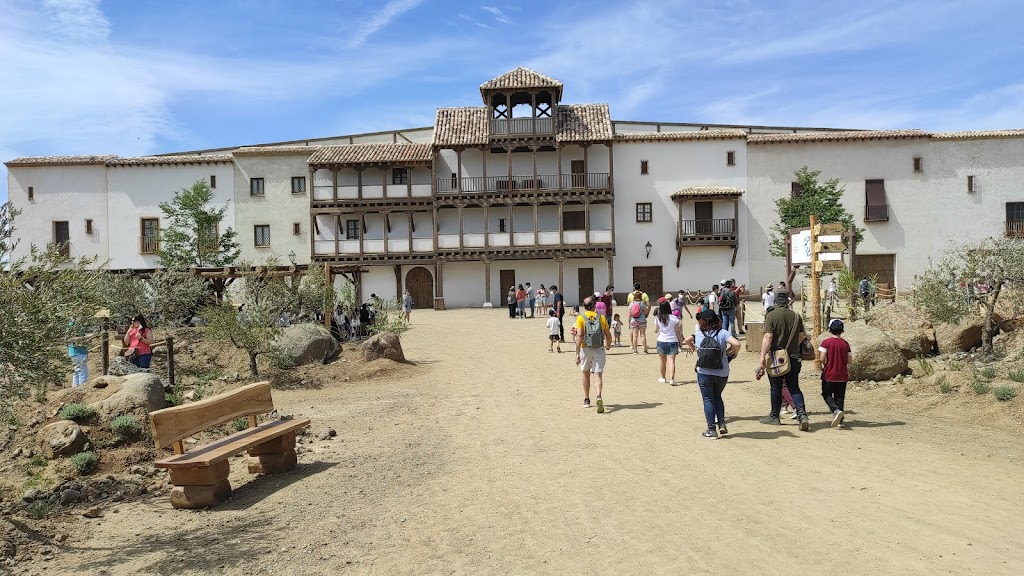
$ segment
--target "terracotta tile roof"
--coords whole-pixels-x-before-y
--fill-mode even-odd
[[[270,155],[310,155],[320,149],[322,146],[290,145],[283,145],[281,146],[253,146],[241,147],[233,151],[233,155],[259,156]]]
[[[715,130],[672,131],[664,132],[633,132],[619,133],[615,134],[615,141],[662,141],[685,140],[699,140],[745,138],[748,136],[745,131],[737,129],[720,129]]]
[[[157,156],[128,157],[124,158],[118,157],[113,157],[105,163],[109,166],[168,165],[202,163],[229,163],[233,162],[233,157],[229,154],[205,154],[201,155]]]
[[[438,108],[436,116],[433,144],[437,146],[477,146],[487,144],[488,138],[488,109],[484,107],[467,107],[463,108]]]
[[[82,155],[80,156],[46,156],[22,157],[11,160],[5,163],[6,166],[11,167],[50,166],[61,165],[69,166],[76,165],[105,165],[109,159],[116,158],[114,155]]]
[[[433,158],[432,144],[385,144],[364,144],[325,146],[313,153],[307,162],[312,166],[336,165],[341,164],[399,164],[405,162],[431,162]]]
[[[750,144],[772,143],[837,141],[909,138],[928,138],[931,133],[916,129],[905,129],[903,130],[876,130],[854,131],[824,131],[804,133],[764,134],[750,134],[747,139]]]
[[[612,126],[608,104],[579,104],[577,105],[557,105],[555,113],[557,131],[556,138],[559,142],[595,141],[609,141],[613,139]]]
[[[728,196],[735,197],[743,194],[743,190],[738,188],[731,187],[709,186],[697,186],[682,189],[672,194],[671,197],[674,200],[696,197],[719,196]]]
[[[563,84],[557,80],[524,67],[518,67],[513,70],[497,77],[484,83],[480,87],[481,93],[486,90],[497,90],[509,88],[557,88],[561,91]]]
[[[932,138],[936,140],[965,140],[990,139],[1024,138],[1024,129],[1010,129],[1006,130],[970,131],[939,132],[932,134]]]

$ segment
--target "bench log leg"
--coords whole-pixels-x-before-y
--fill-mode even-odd
[[[285,472],[294,469],[297,463],[297,456],[295,451],[296,433],[291,432],[254,447],[248,451],[249,455],[247,460],[249,472],[253,474],[267,474]]]
[[[230,467],[228,461],[222,461],[208,467],[185,469],[170,469],[170,479],[173,486],[170,495],[170,501],[174,508],[194,509],[214,506],[224,501],[230,496],[232,491],[228,478]]]

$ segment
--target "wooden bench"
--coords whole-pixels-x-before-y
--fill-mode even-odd
[[[152,434],[158,451],[172,445],[175,455],[155,461],[154,467],[168,469],[173,487],[170,496],[172,507],[193,509],[213,506],[224,501],[232,493],[228,478],[230,470],[229,458],[248,450],[248,471],[256,475],[288,471],[295,467],[297,460],[295,450],[296,432],[310,425],[310,419],[298,420],[280,419],[257,424],[256,415],[270,412],[274,410],[270,382],[260,382],[190,404],[155,411],[150,414]],[[247,417],[250,428],[185,452],[182,440],[195,434],[242,417]]]

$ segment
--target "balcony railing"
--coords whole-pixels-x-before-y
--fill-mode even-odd
[[[610,173],[587,173],[583,174],[562,174],[562,186],[558,187],[559,179],[557,175],[517,176],[511,176],[465,177],[461,178],[461,192],[465,193],[482,192],[503,192],[512,190],[523,191],[555,190],[560,188],[565,189],[606,189],[611,186]],[[458,193],[457,179],[449,178],[441,178],[437,180],[438,193]]]
[[[550,134],[554,132],[554,123],[552,118],[529,118],[491,119],[491,136],[523,135],[544,134]]]
[[[701,220],[683,220],[681,223],[681,237],[700,236],[736,236],[736,220],[732,219],[703,219]]]
[[[157,254],[160,249],[159,236],[140,236],[140,244],[139,250],[140,254]]]
[[[867,222],[889,221],[888,207],[887,203],[878,205],[865,205],[864,221]]]
[[[1019,238],[1024,239],[1024,220],[1010,220],[1005,222],[1005,236],[1012,238]]]
[[[70,258],[70,250],[71,246],[69,241],[64,241],[62,242],[54,242],[49,244],[48,247],[49,249],[54,250],[63,258]]]

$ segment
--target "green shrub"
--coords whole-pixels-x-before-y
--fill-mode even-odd
[[[46,457],[41,454],[36,454],[31,457],[30,462],[29,462],[31,466],[38,467],[42,467],[47,465],[47,461]]]
[[[130,438],[138,435],[141,430],[141,427],[136,417],[132,415],[123,415],[115,418],[111,421],[111,428],[114,433],[123,438]]]
[[[44,501],[40,501],[36,500],[30,504],[27,509],[28,514],[33,518],[38,520],[43,518],[48,514],[50,506]]]
[[[971,385],[971,387],[975,394],[982,395],[988,393],[990,390],[990,386],[986,382],[979,380],[974,380]]]
[[[268,354],[270,365],[277,370],[288,370],[296,367],[293,357],[282,350],[274,346]]]
[[[76,422],[82,422],[90,420],[96,416],[96,410],[87,404],[79,403],[71,403],[62,407],[58,413],[58,417],[63,420],[72,420]]]
[[[922,355],[918,355],[916,359],[922,375],[924,376],[928,376],[934,373],[934,369],[931,363]]]
[[[192,400],[197,401],[202,400],[206,395],[208,382],[203,380],[199,380],[194,384],[193,389],[193,396]]]
[[[953,390],[952,386],[946,379],[945,375],[944,375],[937,378],[938,388],[941,394],[950,394]]]
[[[1001,401],[1007,401],[1013,398],[1017,395],[1018,391],[1016,387],[1011,385],[1003,385],[995,388],[993,391],[994,396]]]
[[[997,372],[995,367],[991,366],[986,366],[981,370],[981,374],[985,379],[990,380],[996,377]]]
[[[88,474],[94,470],[97,466],[99,461],[97,455],[91,451],[87,451],[76,454],[70,458],[70,462],[77,472],[83,475]]]
[[[232,421],[232,427],[237,431],[241,431],[246,430],[249,426],[249,421],[245,418],[239,418]]]
[[[1020,382],[1024,383],[1024,369],[1020,370],[1014,371],[1008,371],[1008,377],[1012,380],[1016,382]]]

